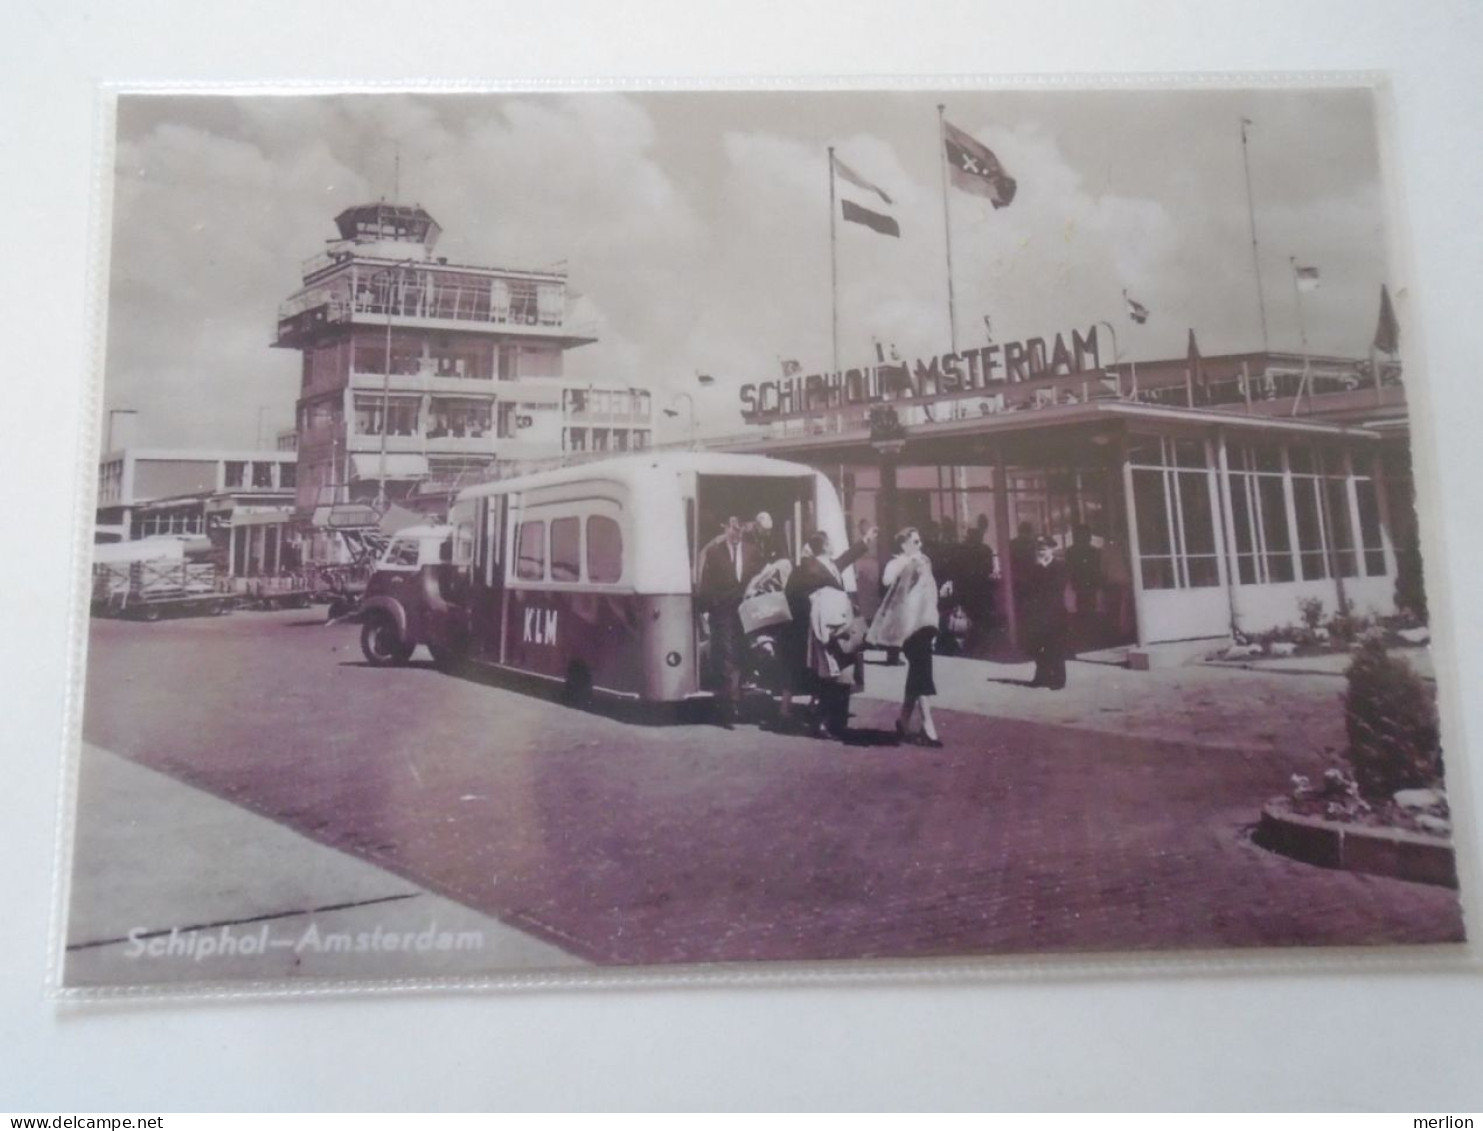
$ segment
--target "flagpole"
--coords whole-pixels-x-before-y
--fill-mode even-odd
[[[838,311],[837,256],[835,166],[834,147],[830,146],[828,151],[830,215],[831,279],[832,317],[832,372],[839,372]]]
[[[1303,362],[1302,376],[1292,410],[1291,415],[1296,416],[1304,393],[1308,389],[1310,368],[1307,338],[1298,275],[1298,270],[1295,257],[1289,256],[1296,310],[1300,333],[1300,340]],[[1311,400],[1311,391],[1308,392]]]
[[[1264,354],[1270,351],[1262,280],[1258,247],[1253,195],[1249,164],[1247,128],[1252,124],[1251,120],[1243,117],[1241,121],[1241,139],[1253,258]]]
[[[945,104],[938,104],[939,118],[939,155],[943,197],[948,296],[948,306],[951,352],[957,353],[956,320],[951,243],[951,232],[946,149],[945,116]]]

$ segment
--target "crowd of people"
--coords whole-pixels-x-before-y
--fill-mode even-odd
[[[906,663],[905,693],[895,725],[896,740],[935,747],[943,745],[933,716],[934,656],[978,649],[1001,622],[994,603],[1003,576],[986,536],[989,523],[984,515],[958,541],[948,524],[904,527],[894,535],[890,559],[880,563],[877,528],[861,519],[856,540],[847,547],[834,547],[827,532],[817,531],[806,537],[796,565],[767,511],[746,522],[734,515],[700,552],[696,596],[709,624],[711,675],[716,694],[718,724],[730,730],[737,723],[745,678],[750,674],[779,693],[777,716],[770,724],[781,730],[847,737],[851,693],[863,688],[865,650],[884,652],[886,664]],[[1009,547],[1011,588],[1022,646],[1036,663],[1030,686],[1059,690],[1066,686],[1066,660],[1072,635],[1085,640],[1097,631],[1108,603],[1117,604],[1118,582],[1086,525],[1077,525],[1062,558],[1054,542],[1023,522]],[[843,572],[855,566],[855,599],[847,592]],[[756,670],[759,653],[767,670]]]

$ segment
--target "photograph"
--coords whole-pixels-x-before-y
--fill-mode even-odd
[[[734,89],[119,90],[112,95],[100,193],[91,543],[77,567],[77,683],[58,977],[62,994],[307,986],[576,984],[622,971],[919,970],[941,962],[1459,954],[1467,948],[1446,776],[1468,756],[1439,722],[1431,621],[1412,455],[1419,366],[1406,367],[1415,323],[1383,86],[1351,80],[1272,83],[757,85]]]

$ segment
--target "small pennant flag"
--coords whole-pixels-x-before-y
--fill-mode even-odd
[[[944,120],[944,140],[951,181],[957,188],[989,199],[995,209],[1006,207],[1014,200],[1018,182],[1008,175],[994,153],[973,137]]]
[[[1127,307],[1128,315],[1132,321],[1138,324],[1145,324],[1150,316],[1147,308],[1132,298],[1124,290],[1123,294]]]
[[[1382,284],[1381,302],[1374,342],[1375,349],[1393,356],[1397,354],[1399,349],[1399,329],[1387,287]]]
[[[891,208],[894,203],[889,195],[856,172],[837,157],[831,155],[834,172],[840,180],[868,194],[871,198],[869,208],[847,197],[841,197],[842,215],[844,220],[863,225],[881,234],[893,237],[900,237],[900,230],[897,221],[883,209]]]
[[[1320,280],[1320,273],[1317,267],[1294,265],[1296,285],[1299,291],[1303,293],[1308,293],[1318,289]]]
[[[1191,328],[1188,335],[1187,356],[1187,366],[1192,382],[1197,386],[1203,387],[1206,383],[1202,356],[1199,349],[1193,329]]]

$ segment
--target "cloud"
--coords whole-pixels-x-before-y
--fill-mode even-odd
[[[820,372],[834,363],[828,148],[893,197],[899,240],[835,221],[839,362],[869,362],[875,338],[917,357],[950,347],[941,153],[929,95],[874,95],[727,94],[401,95],[125,98],[120,114],[107,384],[109,407],[140,408],[140,438],[159,444],[250,443],[261,404],[287,425],[296,391],[298,356],[268,347],[277,306],[299,286],[301,263],[334,235],[332,217],[348,205],[395,195],[426,206],[445,229],[437,252],[455,262],[535,267],[564,263],[600,341],[567,353],[569,377],[650,385],[660,399],[690,392],[704,429],[739,429],[739,385],[776,376],[783,357]],[[950,187],[953,276],[959,347],[983,342],[985,314],[1001,342],[1113,322],[1125,359],[1182,355],[1188,326],[1208,353],[1257,348],[1260,336],[1237,121],[1255,116],[1251,170],[1259,191],[1264,292],[1273,347],[1297,346],[1288,255],[1322,268],[1325,286],[1304,302],[1311,347],[1331,353],[1363,352],[1385,259],[1368,99],[1355,93],[1022,93],[954,99],[949,118],[995,151],[1020,188],[1007,209]],[[1124,286],[1153,312],[1146,327],[1128,323],[1120,294]],[[718,378],[713,389],[695,385],[697,370]]]

